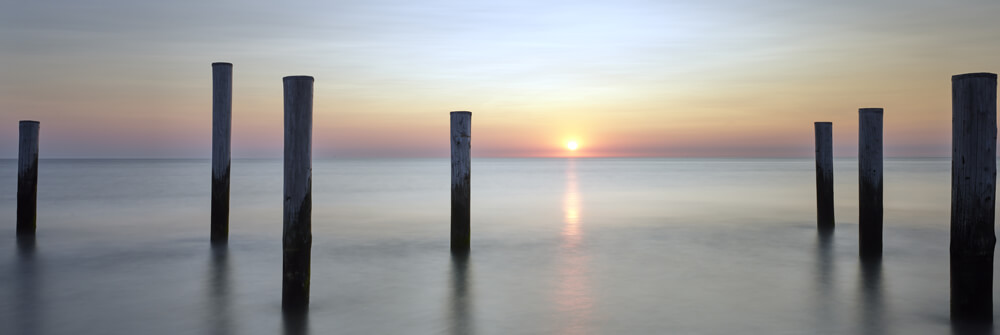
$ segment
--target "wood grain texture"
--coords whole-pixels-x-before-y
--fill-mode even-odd
[[[39,134],[40,123],[36,121],[19,121],[18,177],[16,235],[34,235],[36,231],[37,197],[38,168]]]
[[[835,227],[834,210],[833,164],[832,139],[832,122],[815,122],[814,126],[815,130],[815,146],[817,209],[818,229],[823,230],[831,230]]]
[[[471,172],[471,112],[465,111],[450,112],[451,164],[451,251],[456,252],[468,251],[470,247],[471,232],[470,217],[471,190],[470,186]]]
[[[212,63],[213,77],[213,95],[212,170],[211,217],[211,242],[216,243],[222,243],[228,241],[229,227],[230,193],[231,141],[232,89],[232,63]]]
[[[951,248],[952,255],[984,256],[993,254],[996,241],[994,228],[995,222],[997,116],[996,112],[997,100],[997,75],[990,73],[970,73],[952,77],[953,134],[952,139],[953,148],[952,155]]]
[[[883,108],[861,108],[859,112],[859,207],[859,250],[862,258],[880,258],[882,254],[883,208]]]
[[[292,76],[284,78],[284,190],[283,221],[283,290],[282,309],[287,312],[307,311],[309,303],[311,248],[312,239],[311,230],[311,153],[313,94],[313,78],[306,76]]]

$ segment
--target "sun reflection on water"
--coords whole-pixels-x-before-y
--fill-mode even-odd
[[[566,187],[563,206],[564,215],[563,226],[561,233],[562,240],[559,248],[558,283],[556,294],[557,307],[561,320],[559,334],[576,334],[589,333],[593,301],[590,295],[588,260],[581,244],[583,238],[581,212],[581,201],[578,185],[575,160],[569,158],[566,173]]]
[[[575,161],[571,159],[568,163],[566,175],[566,189],[564,195],[564,202],[563,206],[564,216],[564,224],[562,232],[563,242],[562,249],[572,248],[576,248],[582,238],[580,228],[580,201],[575,168]]]

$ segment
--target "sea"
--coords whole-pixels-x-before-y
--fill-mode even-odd
[[[835,232],[830,235],[817,232],[814,160],[810,159],[473,158],[471,184],[471,254],[453,256],[449,248],[450,210],[450,161],[446,159],[341,159],[313,160],[311,302],[307,316],[291,316],[281,313],[283,164],[281,160],[233,160],[229,244],[213,247],[210,241],[211,160],[40,160],[36,238],[32,242],[15,236],[17,160],[0,160],[0,334],[944,334],[963,333],[950,319],[949,233],[950,159],[887,159],[884,164],[884,256],[875,264],[860,261],[858,250],[858,160],[835,158]]]

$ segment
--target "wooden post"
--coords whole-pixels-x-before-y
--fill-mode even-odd
[[[952,76],[953,132],[951,218],[951,312],[953,321],[969,321],[992,324],[992,282],[994,249],[996,241],[995,233],[996,159],[997,124],[997,75],[992,73],[971,73]]]
[[[882,130],[883,108],[861,108],[859,112],[859,183],[860,199],[859,238],[860,257],[865,258],[880,258],[882,254],[883,196],[883,153]]]
[[[309,76],[290,76],[283,79],[284,89],[284,180],[283,235],[283,292],[282,307],[285,312],[303,312],[308,310],[310,285],[311,229],[311,157],[313,90],[314,78]]]
[[[37,189],[38,171],[39,133],[40,125],[39,121],[19,121],[18,185],[17,194],[17,211],[16,234],[20,236],[33,236],[36,230]]]
[[[990,73],[970,73],[952,77],[953,132],[951,226],[951,253],[959,255],[982,255],[993,254],[996,239],[994,231],[996,183],[997,95],[997,75]]]
[[[823,230],[831,230],[835,227],[834,212],[833,164],[832,141],[832,122],[815,122],[815,147],[817,205],[818,225],[818,229]]]
[[[213,104],[212,187],[211,220],[211,243],[224,243],[228,241],[229,223],[231,145],[232,84],[232,63],[212,63],[213,77]]]
[[[450,112],[451,137],[451,252],[466,252],[470,250],[470,241],[471,237],[470,226],[470,185],[471,163],[470,149],[471,137],[471,112],[465,111]]]

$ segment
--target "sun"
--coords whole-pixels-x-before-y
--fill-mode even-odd
[[[567,149],[571,150],[569,151],[574,151],[578,149],[578,143],[575,141],[568,141],[566,145]]]

